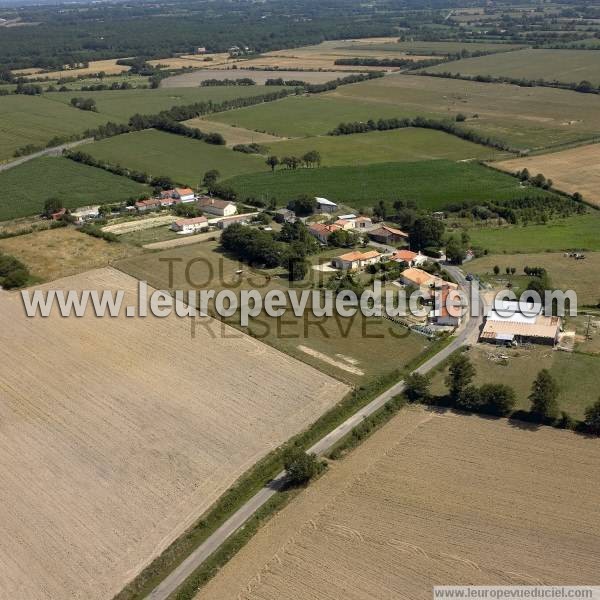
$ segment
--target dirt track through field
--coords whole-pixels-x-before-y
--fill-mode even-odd
[[[342,397],[349,388],[307,366],[235,330],[223,328],[227,337],[220,336],[221,325],[209,319],[196,328],[196,339],[191,339],[189,322],[174,318],[50,318],[25,319],[18,295],[0,291],[1,366],[0,395],[0,598],[8,600],[108,600],[203,513],[238,477],[267,452],[307,426]],[[52,283],[52,289],[124,289],[128,305],[133,301],[137,281],[113,269],[101,269]]]
[[[600,508],[597,502],[597,483],[600,477],[600,441],[548,428],[532,430],[500,420],[429,411],[414,407],[403,411],[347,458],[333,464],[329,471],[267,524],[198,595],[197,600],[266,600],[275,599],[380,600],[384,598],[431,598],[433,584],[500,584],[513,585],[550,584],[596,584],[600,565]]]

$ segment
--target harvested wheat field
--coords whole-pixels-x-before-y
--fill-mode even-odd
[[[227,337],[213,337],[200,325],[191,339],[189,322],[175,318],[25,318],[18,294],[1,293],[0,298],[0,365],[0,480],[0,598],[36,600],[107,600],[201,515],[238,477],[267,452],[307,426],[348,391],[344,385],[235,330],[225,329]],[[133,300],[136,280],[112,269],[102,269],[61,280],[60,289],[125,289],[127,303]],[[221,326],[211,320],[211,328],[218,336]]]
[[[195,118],[183,122],[190,127],[197,128],[203,131],[219,133],[225,138],[227,147],[231,147],[238,144],[249,144],[253,143],[262,144],[266,144],[283,140],[289,138],[284,138],[243,128],[214,121],[209,121],[202,118]]]
[[[196,597],[203,600],[240,599],[280,600],[303,599],[336,600],[431,599],[433,585],[522,584],[596,584],[600,570],[600,506],[597,501],[597,487],[600,476],[600,441],[549,428],[531,430],[500,420],[430,411],[410,406],[341,462],[334,462],[328,473],[303,492],[264,527]]]
[[[600,144],[597,143],[549,154],[532,157],[513,159],[496,163],[493,165],[509,172],[513,172],[527,168],[533,176],[542,173],[547,178],[552,179],[554,187],[570,194],[580,192],[586,201],[600,207]]]
[[[87,67],[61,70],[57,71],[36,73],[26,76],[27,79],[35,78],[60,79],[58,78],[86,75],[91,75],[102,72],[108,75],[116,75],[130,70],[129,66],[116,64],[118,59],[108,59],[106,60],[90,61]]]

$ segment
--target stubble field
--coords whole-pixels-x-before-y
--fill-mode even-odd
[[[206,324],[218,336],[213,339],[205,327],[197,327],[195,340],[190,337],[190,324],[182,319],[68,318],[26,319],[18,295],[1,293],[0,329],[6,339],[19,339],[19,345],[0,345],[2,370],[0,415],[0,445],[2,452],[0,500],[3,543],[0,552],[0,586],[2,597],[42,600],[65,598],[92,600],[109,598],[198,518],[242,473],[268,452],[311,423],[345,394],[348,387],[238,332]],[[124,289],[127,304],[134,301],[135,280],[117,271],[105,268],[54,283],[53,289]]]
[[[197,600],[309,598],[343,598],[349,600],[376,600],[401,597],[430,599],[433,585],[477,585],[594,584],[600,567],[600,508],[596,500],[595,483],[600,475],[600,446],[596,440],[548,428],[530,431],[502,420],[435,412],[415,407],[404,410],[341,463],[334,463],[329,472],[269,522],[197,596]]]
[[[533,157],[519,158],[499,162],[493,165],[509,172],[513,172],[527,168],[533,176],[540,173],[553,180],[554,187],[570,194],[580,192],[586,201],[600,207],[600,144],[592,144],[558,152]]]

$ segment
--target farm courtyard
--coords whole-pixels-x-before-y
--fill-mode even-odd
[[[3,369],[0,410],[1,484],[0,597],[33,600],[63,599],[102,600],[113,597],[142,568],[188,528],[240,476],[260,458],[311,423],[346,394],[348,387],[257,341],[227,328],[223,337],[219,326],[198,328],[192,339],[189,322],[174,318],[69,318],[25,318],[19,294],[0,292],[0,327],[6,337],[20,343],[0,346]],[[124,289],[126,304],[134,303],[135,280],[115,270],[100,269],[52,283],[52,289]],[[30,375],[39,368],[40,378]]]

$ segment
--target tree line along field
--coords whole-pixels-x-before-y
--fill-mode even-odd
[[[321,135],[335,128],[340,122],[365,121],[370,119],[418,116],[453,119],[459,114],[464,114],[467,118],[462,127],[504,142],[517,149],[543,149],[593,139],[600,136],[600,114],[597,96],[550,88],[526,88],[504,84],[490,84],[413,75],[391,74],[383,78],[339,87],[334,91],[307,97],[291,97],[273,103],[244,108],[210,116],[210,119],[279,136],[294,137]]]
[[[415,201],[421,208],[438,210],[452,203],[468,201],[517,198],[545,193],[536,188],[522,188],[516,178],[490,169],[477,163],[442,160],[390,163],[291,170],[281,169],[274,173],[268,172],[242,175],[226,180],[224,184],[232,187],[241,199],[252,197],[268,201],[273,198],[283,207],[290,200],[302,194],[325,197],[333,201],[360,209],[374,206],[380,200],[393,201],[398,199]]]
[[[178,105],[185,105],[205,101],[219,102],[236,98],[258,96],[268,92],[275,92],[282,88],[275,86],[269,86],[256,85],[252,86],[213,86],[190,88],[167,88],[147,89],[107,90],[92,92],[80,92],[82,97],[95,99],[98,113],[105,116],[104,122],[111,120],[119,122],[126,122],[134,113],[147,114],[154,114]],[[43,95],[46,99],[60,103],[69,104],[73,96],[64,92],[57,92]],[[234,72],[230,79],[236,76]]]
[[[464,126],[494,138],[502,140],[519,149],[530,150],[542,149],[597,138],[600,133],[600,112],[598,108],[598,97],[593,94],[583,94],[570,91],[544,87],[528,88],[502,84],[491,84],[412,75],[390,75],[382,79],[339,88],[327,95],[333,98],[354,99],[379,105],[400,105],[403,109],[451,117],[461,112],[469,118]]]
[[[532,80],[542,79],[548,81],[558,81],[564,83],[578,83],[584,80],[591,82],[595,86],[600,86],[600,51],[590,50],[573,50],[533,49],[529,48],[512,52],[464,59],[427,68],[426,72],[440,73],[449,72],[464,75],[490,75],[494,77],[504,77],[520,78]]]
[[[120,177],[106,171],[78,163],[62,157],[40,157],[0,173],[0,221],[12,219],[41,213],[46,199],[53,197],[59,197],[66,208],[72,209],[85,205],[124,202],[131,198],[137,199],[151,191],[149,187],[135,182],[125,177]]]
[[[240,97],[252,96],[279,89],[275,87],[253,86],[246,87],[232,86],[219,86],[193,89],[139,89],[92,92],[82,92],[78,91],[47,93],[39,96],[17,95],[0,96],[0,161],[10,159],[17,149],[29,144],[45,146],[53,137],[77,135],[110,121],[125,122],[135,113],[152,114],[176,105],[183,105],[206,100],[220,101]],[[75,96],[96,99],[98,112],[80,110],[71,106],[70,101]]]
[[[97,159],[141,171],[153,176],[169,176],[179,183],[195,187],[199,185],[205,172],[216,168],[224,178],[239,174],[268,170],[264,157],[235,152],[224,146],[211,145],[202,141],[151,129],[116,136],[85,146],[84,151]]]
[[[298,318],[290,311],[278,320],[263,313],[258,317],[250,319],[248,327],[241,330],[291,356],[351,385],[359,385],[402,368],[421,354],[431,344],[427,339],[387,320],[374,318],[364,319],[361,314],[353,318],[332,317],[322,319],[311,316],[309,303],[306,316]],[[231,289],[236,293],[245,289],[257,289],[263,294],[274,289],[289,290],[285,269],[254,269],[218,251],[218,242],[208,241],[191,245],[130,257],[115,263],[119,269],[159,289],[210,289],[214,290]],[[318,273],[311,269],[298,290],[310,289],[322,281]],[[315,261],[328,262],[332,256],[342,253],[340,249],[334,249],[327,254],[311,257]],[[239,314],[225,322],[240,329]],[[168,275],[172,263],[172,280]]]
[[[251,600],[306,599],[320,597],[359,600],[406,597],[424,600],[431,597],[433,585],[561,585],[566,579],[573,585],[589,585],[600,568],[600,509],[596,500],[596,482],[600,474],[600,447],[596,440],[543,426],[535,431],[503,420],[418,407],[407,407],[342,460],[330,461],[328,471],[272,518],[198,593],[195,600],[219,600],[224,597]]]
[[[490,344],[480,344],[469,349],[468,355],[476,369],[476,373],[473,383],[477,386],[489,383],[507,383],[515,390],[517,401],[515,410],[529,410],[531,406],[529,399],[533,382],[541,369],[549,369],[559,386],[559,394],[557,399],[559,410],[568,412],[574,419],[584,419],[585,410],[598,396],[598,374],[600,367],[600,355],[555,351],[550,347],[536,346],[511,349],[503,348],[499,350]],[[436,373],[432,379],[432,392],[437,395],[443,395],[448,392],[444,380],[447,370]],[[499,353],[505,356],[505,361],[501,361],[496,358]],[[568,323],[565,329],[570,330]]]
[[[366,133],[340,136],[322,136],[311,138],[304,138],[268,143],[269,152],[278,156],[301,156],[312,150],[316,150],[321,154],[323,166],[336,166],[366,164],[382,162],[397,162],[438,159],[459,160],[490,160],[501,157],[502,153],[488,147],[463,140],[457,137],[443,132],[416,128],[409,128],[386,131],[375,131]]]
[[[49,318],[27,319],[19,295],[0,292],[0,323],[3,333],[20,344],[0,346],[3,367],[0,436],[3,451],[0,526],[5,533],[0,551],[3,597],[36,600],[52,598],[83,598],[93,600],[111,598],[148,563],[197,520],[252,464],[299,432],[306,428],[350,391],[347,386],[251,338],[208,319],[192,336],[188,318],[99,318],[90,313],[81,318],[62,318],[54,312]],[[100,269],[52,283],[52,289],[125,291],[125,304],[137,305],[137,281],[114,269]],[[28,377],[32,364],[44,365],[44,378]],[[200,368],[190,368],[190,357],[198,357]],[[223,377],[223,364],[233,365]]]

